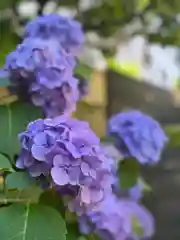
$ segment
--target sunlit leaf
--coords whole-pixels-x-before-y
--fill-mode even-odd
[[[144,10],[148,5],[150,2],[150,0],[137,0],[136,3],[136,11],[140,12]]]

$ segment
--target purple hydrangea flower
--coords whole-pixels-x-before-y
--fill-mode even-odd
[[[62,114],[65,114],[71,116],[72,112],[76,110],[76,102],[78,101],[79,97],[78,84],[78,80],[74,78],[72,78],[72,80],[68,82],[63,84],[61,87],[53,89],[49,89],[38,85],[33,85],[31,89],[32,101],[33,102],[35,106],[40,106],[43,110],[44,113],[46,117],[54,117],[58,116]]]
[[[49,14],[51,15],[41,16],[37,18],[33,21],[27,24],[25,27],[24,37],[42,38],[43,39],[55,38],[62,46],[67,52],[70,52],[74,54],[77,54],[79,49],[83,43],[84,41],[84,34],[82,29],[82,25],[77,21],[67,17],[61,16],[57,14]]]
[[[97,201],[91,195],[94,193],[101,195],[104,188],[108,188],[106,181],[109,176],[109,181],[111,181],[111,163],[103,154],[99,146],[99,139],[89,127],[87,123],[74,119],[70,119],[63,115],[53,119],[38,120],[29,124],[26,131],[20,134],[20,139],[22,150],[16,164],[17,168],[24,168],[28,170],[31,176],[39,176],[43,175],[51,179],[52,185],[58,188],[68,185],[72,186],[79,187],[78,196],[80,196],[82,202],[87,204],[91,201]],[[110,187],[111,182],[109,184]]]
[[[73,62],[71,65],[69,60],[71,56],[65,52],[61,46],[54,40],[49,40],[47,41],[39,39],[29,39],[24,40],[22,44],[19,45],[15,51],[8,55],[5,68],[11,73],[13,83],[21,89],[22,87],[27,94],[25,95],[31,95],[31,100],[36,106],[40,106],[43,110],[46,117],[54,117],[60,114],[65,113],[71,115],[72,111],[74,111],[76,103],[79,98],[78,87],[78,80],[72,76]]]
[[[153,119],[149,116],[142,113],[134,110],[135,111],[130,111],[122,113],[115,115],[109,120],[108,127],[108,134],[114,136],[116,140],[116,146],[125,157],[134,157],[142,164],[148,163],[149,164],[153,164],[158,162],[160,158],[161,153],[164,146],[167,141],[167,138],[164,132],[158,122]]]
[[[5,70],[7,70],[14,76],[20,76],[27,81],[30,81],[30,85],[34,81],[41,85],[50,89],[53,89],[57,87],[61,87],[63,83],[69,81],[72,77],[72,70],[75,64],[72,60],[72,56],[66,53],[60,45],[54,40],[45,40],[30,38],[26,38],[22,43],[17,46],[16,50],[9,54],[6,59]]]
[[[147,209],[135,202],[128,199],[118,199],[115,195],[111,194],[101,202],[95,208],[88,211],[84,215],[80,216],[79,221],[80,225],[80,229],[86,234],[93,231],[99,235],[101,239],[112,240],[122,240],[135,239],[139,239],[134,229],[133,221],[135,218],[137,222],[142,230],[142,238],[146,238],[151,237],[154,233],[154,220],[152,216]]]

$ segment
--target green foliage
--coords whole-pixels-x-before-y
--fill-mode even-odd
[[[36,204],[13,204],[9,206],[1,208],[0,213],[1,238],[1,240],[8,240],[12,239],[23,240],[30,240],[34,239],[39,240],[58,240],[56,239],[65,240],[66,238],[66,228],[65,223],[63,219],[59,213],[54,209],[47,206]]]
[[[136,9],[136,11],[141,12],[149,5],[150,1],[151,0],[137,0]]]
[[[12,173],[7,175],[5,183],[6,184],[6,188],[11,189],[15,189],[22,190],[29,187],[34,186],[36,186],[36,182],[32,177],[31,178],[27,172],[14,172]]]
[[[122,160],[124,161],[120,161],[119,165],[119,169],[120,183],[120,187],[123,189],[127,189],[134,186],[137,182],[140,174],[140,170],[138,162],[134,159],[131,159],[129,158],[127,159]]]
[[[21,190],[9,190],[5,189],[5,191],[0,194],[0,205],[4,204],[15,203],[25,203],[29,202],[34,203],[38,203],[40,195],[42,194],[42,189],[38,187],[32,186],[34,187],[29,187],[25,189]]]
[[[167,135],[169,138],[169,142],[168,146],[171,147],[179,147],[180,145],[180,125],[178,124],[176,125],[169,125],[165,127],[165,131]]]
[[[112,136],[105,136],[101,138],[101,142],[108,143],[114,143],[115,140],[114,139]]]
[[[79,75],[83,77],[88,80],[92,79],[91,78],[92,73],[92,69],[86,65],[81,63],[79,63],[75,69],[75,74]]]
[[[0,43],[1,48],[0,55],[0,67],[2,67],[4,65],[7,54],[8,54],[15,49],[19,41],[19,37],[17,35],[14,31],[14,27],[12,27],[12,24],[10,20],[3,21],[2,22],[0,18],[0,30],[1,28]],[[8,1],[2,0],[4,1],[0,1],[0,12],[1,10],[1,6],[2,2],[5,2],[7,6],[6,7],[7,9],[10,5],[11,7],[10,1]]]
[[[151,186],[141,177],[139,177],[139,180],[142,186],[143,191],[146,192],[151,192],[152,190]]]
[[[39,109],[29,104],[21,102],[14,102],[14,103],[4,106],[0,106],[0,117],[1,121],[0,130],[0,152],[4,153],[12,157],[19,152],[19,144],[17,136],[21,132],[26,128],[28,123],[40,117],[41,115]]]
[[[60,195],[60,194],[57,193],[55,189],[49,189],[45,191],[40,195],[39,202],[41,204],[42,204],[53,207],[54,208],[61,213],[62,216],[65,216],[65,212],[64,205],[63,201]]]
[[[140,225],[138,221],[135,217],[131,217],[133,218],[130,220],[132,220],[132,224],[133,230],[138,236],[140,239],[142,238],[143,234],[143,229]]]
[[[67,235],[66,239],[69,240],[74,240],[78,239],[79,235],[80,236],[78,223],[76,222],[74,223],[66,223],[67,229]]]
[[[15,172],[10,173],[5,176],[4,183],[4,188],[0,195],[0,204],[17,203],[17,202],[21,203],[25,203],[29,202],[36,203],[39,201],[39,198],[43,191],[38,185],[38,181],[34,178],[31,178],[27,172],[17,172],[13,171]]]
[[[8,158],[2,154],[0,154],[0,171],[13,171],[12,166]]]

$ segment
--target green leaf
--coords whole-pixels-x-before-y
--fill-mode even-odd
[[[175,124],[173,125],[169,125],[164,128],[166,133],[169,138],[169,141],[168,146],[171,147],[179,147],[180,145],[180,126],[179,124]]]
[[[62,215],[63,216],[65,215],[65,211],[64,204],[61,197],[56,191],[55,189],[49,189],[45,191],[40,195],[39,202],[41,204],[43,204],[54,208],[59,211]]]
[[[9,171],[13,171],[11,164],[8,158],[6,157],[2,154],[0,154],[0,171],[5,171],[3,170]]]
[[[31,186],[35,186],[36,185],[36,181],[32,178],[31,178],[27,172],[14,172],[12,173],[7,175],[5,183],[6,184],[6,188],[11,189],[17,189],[21,190],[27,188]]]
[[[75,221],[77,222],[71,223],[67,223],[66,221],[67,231],[67,235],[66,239],[69,240],[74,240],[78,239],[78,238],[80,235],[79,228],[77,220]]]
[[[92,69],[86,65],[81,63],[79,63],[75,69],[75,74],[79,75],[83,77],[88,80],[90,80],[92,72]]]
[[[101,142],[108,143],[114,143],[115,139],[111,136],[105,136],[101,138]]]
[[[136,9],[136,11],[141,12],[149,5],[150,1],[151,0],[137,0]]]
[[[127,189],[135,185],[136,184],[139,177],[140,170],[138,162],[134,159],[132,159],[128,158],[130,159],[125,159],[121,161],[120,160],[119,167],[119,171],[120,185],[122,189]]]
[[[61,240],[66,240],[66,228],[65,223],[63,219],[59,213],[54,209],[43,205],[35,204],[13,204],[10,206],[1,208],[0,211],[1,240],[56,240],[60,239]]]
[[[139,179],[140,183],[142,186],[143,191],[146,192],[151,192],[152,190],[151,186],[142,178],[140,177]]]
[[[16,102],[6,106],[0,106],[0,117],[1,121],[0,130],[0,140],[1,138],[0,145],[0,152],[4,153],[13,157],[13,155],[18,153],[20,148],[19,149],[19,145],[18,138],[17,137],[20,132],[24,131],[27,126],[28,123],[40,117],[40,113],[39,109],[29,104],[21,102]]]
[[[140,239],[142,238],[143,234],[143,229],[140,225],[138,221],[135,217],[132,217],[131,221],[132,219],[132,225],[133,231],[137,234]]]
[[[68,209],[65,213],[65,219],[67,223],[72,223],[76,222],[76,214],[74,212],[70,212]]]
[[[16,190],[7,190],[4,192],[0,194],[0,204],[18,203],[27,203],[29,202],[34,203],[38,203],[39,197],[41,195],[43,190],[40,187],[36,186],[32,186],[25,189],[21,190],[14,189]]]

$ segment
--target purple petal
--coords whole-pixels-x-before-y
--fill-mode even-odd
[[[46,160],[45,153],[46,155],[46,150],[43,146],[39,146],[34,144],[31,149],[33,157],[38,160],[41,161],[45,161]]]
[[[67,173],[63,168],[53,167],[51,170],[51,175],[53,179],[56,184],[62,186],[68,184],[70,181],[69,177]]]
[[[47,164],[41,163],[35,163],[34,165],[29,168],[28,167],[29,172],[32,177],[37,177],[41,175],[42,173],[45,177],[49,172],[49,166]]]
[[[46,133],[42,132],[40,133],[39,133],[34,137],[34,141],[35,145],[43,145],[47,144],[47,137]]]
[[[24,165],[27,167],[29,167],[33,165],[35,161],[33,157],[31,156],[26,156],[24,159]]]
[[[95,189],[91,190],[91,198],[92,202],[99,202],[103,199],[104,193],[103,195],[103,190],[99,189]]]
[[[68,171],[70,178],[70,184],[74,185],[78,185],[79,184],[80,170],[78,167],[73,167]]]
[[[62,156],[63,155],[56,155],[53,160],[53,165],[56,166],[61,166],[62,165],[63,166],[65,162]]]
[[[82,187],[81,190],[81,198],[82,202],[87,203],[85,204],[90,204],[91,202],[91,194],[89,188],[85,187]]]
[[[85,176],[89,176],[90,174],[90,168],[88,164],[84,162],[82,162],[81,166],[81,170]]]
[[[24,162],[22,157],[21,156],[17,159],[16,163],[16,167],[20,169],[24,169],[25,167]]]
[[[81,155],[77,149],[72,143],[68,142],[65,144],[65,145],[67,149],[72,155],[74,158],[80,158],[81,156]]]

